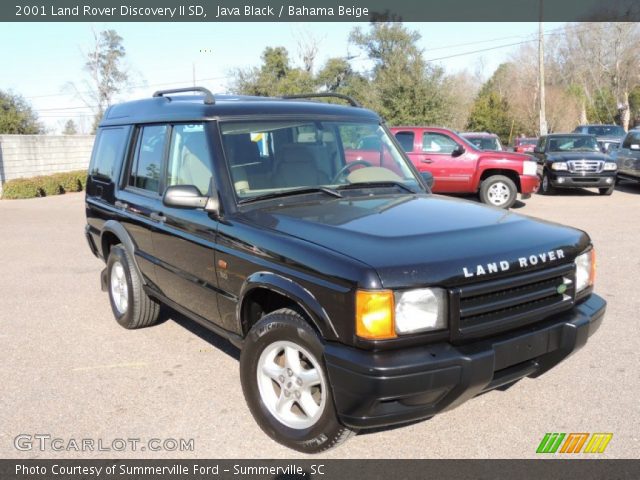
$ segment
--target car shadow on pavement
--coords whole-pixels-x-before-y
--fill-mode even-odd
[[[189,331],[219,350],[233,358],[239,361],[240,355],[240,350],[232,344],[226,339],[209,330],[169,307],[163,306],[161,313],[160,323],[171,319],[177,324]]]
[[[545,195],[548,196],[556,196],[560,197],[565,196],[600,196],[599,192],[597,191],[588,190],[584,188],[567,188],[563,189],[559,188],[551,195]],[[544,196],[539,190],[538,195]]]

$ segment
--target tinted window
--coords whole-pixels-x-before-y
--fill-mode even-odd
[[[548,150],[552,152],[573,151],[599,151],[595,136],[578,135],[580,136],[565,135],[567,136],[557,136],[549,137]]]
[[[151,126],[143,127],[139,134],[129,180],[129,185],[138,188],[158,193],[160,176],[162,165],[162,159],[166,141],[167,125]]]
[[[405,152],[412,152],[414,147],[414,132],[403,131],[405,132],[397,132],[395,135],[396,138]]]
[[[425,132],[423,136],[422,149],[425,152],[438,153],[451,154],[458,145],[454,140],[447,136],[439,133]]]
[[[195,185],[200,191],[205,196],[209,190],[210,180],[212,176],[211,161],[203,123],[194,125],[174,125],[172,133],[172,137],[167,174],[167,186],[176,185]]]
[[[124,128],[101,129],[96,140],[95,151],[90,170],[90,175],[108,180],[113,179],[116,173],[116,169],[122,156],[126,140],[127,130]]]
[[[629,148],[633,144],[640,144],[640,132],[630,132],[626,137],[623,143],[622,148]]]

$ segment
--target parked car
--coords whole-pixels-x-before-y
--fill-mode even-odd
[[[628,132],[624,138],[620,147],[611,153],[611,158],[616,161],[618,169],[618,179],[640,182],[640,129],[635,129]]]
[[[541,178],[540,193],[547,195],[555,193],[556,188],[598,188],[601,195],[610,195],[614,192],[617,169],[615,161],[607,155],[600,151],[595,135],[579,134],[550,134],[552,135],[541,136],[534,151],[538,164],[538,171]]]
[[[480,149],[468,140],[449,129],[432,127],[391,127],[392,132],[413,163],[420,172],[430,172],[434,178],[433,191],[437,193],[477,193],[483,203],[503,208],[510,208],[516,200],[518,191],[523,199],[529,198],[539,187],[535,161],[531,156],[517,153],[485,151]]]
[[[514,144],[513,148],[515,152],[522,153],[528,153],[528,154],[532,153],[539,138],[533,137],[519,137],[514,140]]]
[[[592,125],[580,125],[574,129],[573,133],[580,133],[584,134],[595,135],[597,139],[599,149],[604,153],[606,153],[618,147],[626,133],[623,127],[616,125],[607,125],[596,124]]]
[[[428,418],[487,391],[545,373],[585,344],[603,320],[607,303],[594,293],[595,255],[589,235],[576,229],[429,193],[429,172],[421,176],[395,142],[379,116],[347,98],[353,107],[291,98],[215,96],[204,88],[158,91],[151,98],[109,106],[98,128],[86,189],[86,238],[93,253],[107,264],[100,277],[116,321],[128,330],[156,324],[162,303],[226,338],[240,349],[240,380],[249,411],[266,434],[286,446],[309,454],[339,445],[357,430],[394,425]],[[360,146],[380,149],[375,159],[346,158]],[[179,95],[185,91],[196,91],[201,95]]]
[[[493,134],[485,132],[461,132],[460,135],[481,150],[496,151],[500,151],[504,150],[499,138],[496,134]]]

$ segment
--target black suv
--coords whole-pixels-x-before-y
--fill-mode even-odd
[[[617,164],[610,156],[600,152],[595,135],[577,134],[551,134],[540,137],[534,151],[538,164],[538,173],[541,178],[540,193],[547,195],[555,194],[557,188],[598,188],[600,195],[611,195],[615,188],[617,169]]]
[[[225,337],[241,349],[240,376],[248,407],[263,430],[278,442],[304,452],[317,452],[337,445],[357,430],[425,419],[491,389],[512,384],[524,377],[538,377],[582,346],[601,324],[607,304],[592,292],[595,268],[594,249],[585,232],[460,200],[430,195],[428,174],[422,178],[377,115],[349,99],[351,106],[290,98],[215,96],[199,87],[200,95],[175,96],[183,90],[156,92],[152,98],[109,107],[100,125],[90,167],[86,198],[86,237],[93,253],[107,262],[101,277],[117,321],[125,328],[145,327],[157,321],[161,303],[167,305]]]

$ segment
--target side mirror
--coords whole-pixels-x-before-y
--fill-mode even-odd
[[[422,171],[424,172],[420,172],[420,174],[423,180],[427,185],[430,190],[433,186],[434,182],[434,178],[431,172],[427,171]]]
[[[203,196],[200,192],[198,188],[192,185],[174,185],[167,188],[163,197],[163,204],[168,207],[187,209],[196,209],[201,208],[210,212],[216,212],[218,209],[218,201],[211,197]]]
[[[455,157],[459,156],[465,153],[466,150],[465,149],[462,145],[457,145],[453,150],[451,153],[452,156]]]

